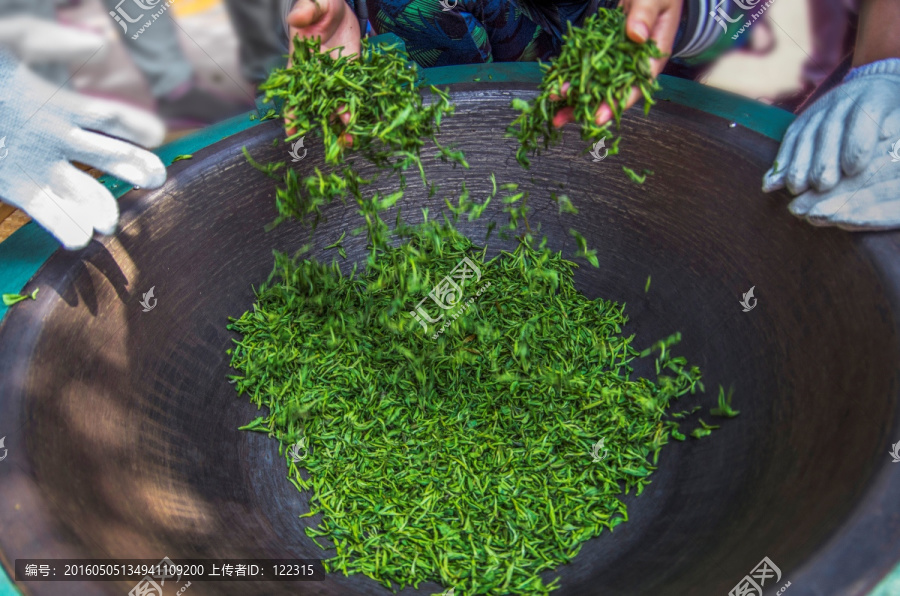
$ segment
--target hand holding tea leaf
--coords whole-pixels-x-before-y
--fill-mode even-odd
[[[344,0],[300,0],[294,4],[287,18],[291,41],[296,37],[303,39],[312,37],[321,39],[321,51],[330,51],[332,57],[337,58],[339,53],[347,56],[360,54],[361,36],[357,19]],[[350,114],[345,108],[335,113],[335,118],[339,118],[344,125],[349,124]],[[294,135],[297,129],[291,125],[292,114],[288,111],[285,122],[288,136]],[[352,138],[349,134],[341,135],[341,141],[344,146],[352,146]],[[289,66],[293,63],[289,59]]]
[[[548,65],[541,65],[544,72],[538,96],[530,103],[515,97],[511,106],[521,113],[506,131],[520,141],[515,159],[524,167],[529,167],[529,155],[558,142],[561,137],[560,124],[573,120],[581,126],[581,139],[594,141],[611,137],[609,114],[618,126],[624,109],[636,87],[645,99],[645,113],[654,102],[650,94],[659,88],[652,60],[664,58],[652,38],[641,44],[631,40],[626,30],[626,15],[620,10],[602,9],[587,18],[581,27],[569,26],[559,55]],[[618,153],[618,138],[609,147],[609,156]],[[607,106],[609,113],[603,111],[598,119],[598,106]]]
[[[361,36],[357,19],[344,0],[297,0],[287,17],[289,27],[290,39],[299,38],[320,38],[322,50],[335,50],[343,47],[343,55],[359,54]],[[332,52],[332,57],[337,58],[337,52]]]
[[[681,15],[683,0],[625,0],[622,4],[626,16],[625,31],[627,38],[633,42],[642,44],[650,40],[654,41],[661,54],[650,59],[650,70],[653,80],[661,73],[672,51]],[[594,122],[598,125],[602,125],[631,107],[644,95],[640,86],[632,86],[629,96],[622,101],[622,97],[614,97],[613,101],[604,101],[596,111]],[[576,121],[574,106],[565,106],[554,115],[553,122],[554,127],[560,127],[567,123]],[[567,98],[571,85],[569,81],[562,83],[558,93],[551,94],[551,100],[558,101]]]
[[[309,134],[310,149],[321,150],[326,167],[302,174],[291,168],[284,169],[284,186],[276,190],[279,218],[273,225],[287,218],[309,219],[314,228],[321,217],[321,208],[336,198],[345,198],[348,194],[361,202],[360,186],[371,183],[372,179],[364,179],[345,160],[348,136],[352,135],[353,158],[361,158],[376,166],[377,170],[390,170],[400,175],[400,189],[405,185],[404,171],[414,167],[426,185],[422,154],[428,141],[437,149],[439,159],[468,167],[462,152],[441,145],[436,138],[442,119],[453,112],[447,93],[430,86],[432,101],[425,105],[416,68],[408,62],[408,54],[398,45],[379,44],[377,48],[364,39],[360,41],[360,57],[341,54],[336,58],[328,51],[321,51],[320,40],[315,37],[295,37],[291,66],[274,69],[260,88],[265,94],[265,101],[276,101],[283,104],[290,127],[296,129],[287,141]],[[286,163],[258,164],[251,159],[251,163],[271,176]]]

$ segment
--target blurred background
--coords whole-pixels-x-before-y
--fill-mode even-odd
[[[237,39],[228,14],[221,0],[177,0],[169,10],[179,26],[175,28],[178,44],[186,60],[192,65],[201,84],[224,97],[247,103],[254,93],[252,85],[243,78],[239,65]],[[147,78],[139,69],[124,42],[115,22],[108,14],[100,0],[83,0],[60,11],[60,19],[101,33],[109,45],[108,53],[99,60],[91,60],[75,74],[72,80],[73,87],[86,93],[118,98],[152,111],[157,108]]]
[[[271,67],[278,66],[287,47],[283,19],[292,1],[288,0],[0,0],[0,19],[9,14],[15,4],[25,2],[31,12],[36,3],[52,6],[45,15],[58,22],[93,32],[104,39],[103,51],[56,77],[67,79],[70,87],[87,94],[118,99],[157,113],[167,123],[167,142],[199,128],[252,109],[256,88]],[[852,27],[850,14],[843,7],[848,0],[776,0],[741,38],[740,47],[730,50],[701,75],[699,80],[705,84],[792,110],[844,55],[838,37]],[[28,220],[26,215],[0,203],[0,241]],[[814,47],[811,26],[817,27],[818,47]],[[810,15],[810,4],[815,4],[815,14]]]

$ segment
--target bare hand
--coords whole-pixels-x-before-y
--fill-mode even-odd
[[[359,55],[361,46],[361,37],[358,20],[344,0],[298,0],[287,16],[291,41],[296,37],[306,38],[315,37],[321,39],[321,50],[332,50],[332,55],[336,56],[337,48],[343,48],[340,52],[344,55]],[[350,114],[343,110],[334,116],[346,124],[350,121]],[[286,117],[287,136],[293,135],[296,131],[290,124],[291,116],[289,112]],[[343,134],[342,140],[346,146],[352,146],[352,137]]]
[[[651,68],[654,78],[661,73],[672,51],[681,16],[683,0],[622,0],[627,19],[626,24],[626,34],[630,40],[640,44],[652,38],[665,56],[658,59],[651,59]],[[553,118],[553,126],[560,127],[574,120],[574,107],[567,106],[559,110]],[[595,115],[596,125],[602,125],[614,116],[611,108],[605,101],[598,109]],[[636,86],[622,108],[626,110],[635,104],[643,95]],[[570,85],[567,81],[562,87],[560,97],[550,95],[552,100],[565,98]]]

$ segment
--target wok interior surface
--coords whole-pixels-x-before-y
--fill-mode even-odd
[[[709,437],[665,446],[651,483],[640,497],[627,496],[629,521],[585,544],[576,560],[545,577],[561,576],[559,594],[726,594],[765,556],[777,565],[783,576],[764,593],[791,581],[791,594],[864,594],[889,571],[900,549],[900,471],[891,469],[886,447],[900,436],[897,409],[897,272],[889,265],[897,250],[896,234],[859,235],[808,226],[788,215],[785,194],[763,195],[759,178],[774,156],[777,143],[701,111],[662,102],[646,117],[633,109],[623,121],[621,153],[594,163],[573,126],[560,144],[521,169],[514,159],[515,142],[504,138],[511,96],[532,94],[524,85],[454,86],[457,114],[445,122],[440,139],[466,150],[470,171],[428,160],[427,173],[441,187],[433,198],[411,173],[403,210],[409,221],[420,221],[419,207],[439,211],[446,196],[457,197],[463,179],[479,203],[490,189],[489,174],[531,190],[532,221],[570,259],[576,248],[568,228],[580,230],[601,259],[597,270],[580,260],[575,282],[588,296],[624,301],[638,348],[681,330],[684,341],[674,350],[702,368],[707,393],[681,398],[676,410],[702,405],[705,421],[723,425]],[[170,181],[159,191],[134,191],[122,198],[123,224],[118,236],[97,241],[80,253],[57,252],[25,289],[42,288],[40,301],[14,308],[0,327],[0,415],[11,456],[0,468],[0,555],[9,572],[15,558],[321,558],[325,555],[302,530],[319,518],[298,519],[309,503],[286,479],[287,467],[274,439],[237,429],[261,413],[229,384],[227,317],[240,315],[253,304],[252,286],[263,282],[273,266],[272,249],[293,252],[309,240],[308,230],[293,222],[263,231],[274,218],[274,182],[245,162],[241,146],[261,161],[287,159],[279,122],[268,122],[209,147],[170,168]],[[389,594],[371,579],[337,573],[317,583],[194,582],[191,594]],[[359,226],[355,205],[330,205],[313,239],[316,256],[346,228]],[[66,584],[65,594],[125,594],[132,586],[114,581]],[[735,420],[710,419],[719,384],[734,387]],[[549,192],[567,193],[581,214],[559,216]],[[308,158],[293,166],[304,172],[323,164],[317,143],[307,142]],[[628,180],[621,166],[655,171],[642,187]],[[20,583],[27,594],[56,594],[59,583]],[[364,255],[364,240],[347,235],[348,265]],[[450,587],[427,583],[401,594],[432,594]],[[758,305],[745,313],[738,301],[753,286]],[[147,313],[138,302],[152,286],[158,303]],[[374,189],[396,189],[396,179],[384,175]],[[465,229],[482,236],[483,222]]]

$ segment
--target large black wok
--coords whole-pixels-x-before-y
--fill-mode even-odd
[[[599,251],[600,269],[579,268],[576,281],[585,294],[625,301],[638,347],[681,330],[684,340],[677,350],[703,369],[708,394],[684,398],[684,405],[714,406],[717,384],[733,385],[739,416],[708,437],[665,447],[651,484],[641,497],[628,497],[630,521],[586,544],[573,564],[559,568],[562,595],[726,595],[766,556],[778,567],[782,578],[765,583],[766,596],[788,582],[790,596],[865,595],[900,559],[900,465],[891,465],[890,444],[900,440],[898,408],[900,234],[855,234],[811,227],[786,212],[787,194],[762,195],[761,176],[776,154],[777,142],[700,110],[662,101],[647,117],[633,109],[624,120],[622,154],[595,163],[573,127],[560,145],[522,170],[514,159],[514,143],[503,137],[511,95],[529,96],[532,84],[454,85],[458,114],[446,122],[441,138],[466,150],[470,171],[434,162],[428,172],[442,189],[433,199],[411,176],[405,214],[428,204],[434,213],[464,179],[477,196],[490,188],[489,174],[530,188],[535,215],[553,246],[571,255],[576,248],[567,228],[577,227]],[[256,417],[258,411],[229,385],[227,316],[238,316],[254,302],[251,286],[264,280],[273,265],[272,250],[294,251],[308,240],[308,230],[290,222],[267,234],[262,228],[274,218],[274,182],[245,162],[241,146],[261,160],[287,159],[279,122],[267,122],[195,153],[193,160],[175,163],[164,189],[126,194],[121,232],[78,253],[57,252],[25,289],[40,287],[42,300],[14,307],[0,326],[0,416],[10,456],[0,464],[0,558],[9,573],[18,557],[133,558],[316,558],[327,556],[304,535],[308,499],[286,481],[286,464],[273,439],[236,429]],[[320,583],[192,583],[189,594],[388,594],[368,577],[335,575]],[[125,594],[133,583],[19,583],[28,594]],[[318,248],[335,240],[343,227],[358,225],[354,207],[334,204],[313,240]],[[582,214],[561,220],[548,196],[561,183]],[[321,151],[307,138],[308,157],[293,166],[305,171],[322,164]],[[622,165],[656,172],[638,187],[622,173]],[[738,300],[754,285],[758,306],[745,313]],[[152,286],[158,305],[147,313],[138,302]],[[346,243],[352,262],[365,250],[358,237]],[[401,593],[438,593],[446,587],[428,584]],[[392,188],[397,182],[387,177],[375,186]]]

